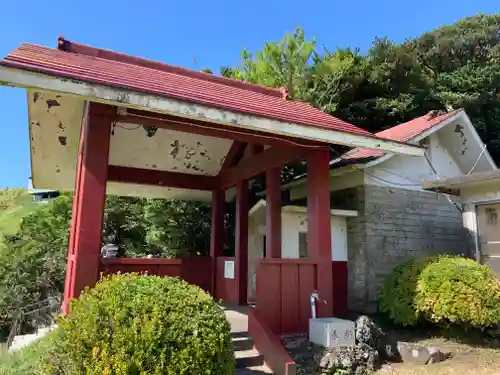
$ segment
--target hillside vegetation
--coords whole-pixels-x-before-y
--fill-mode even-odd
[[[36,205],[31,196],[28,194],[27,189],[18,188],[12,189],[0,190],[0,246],[4,246],[4,237],[13,235],[17,233],[23,217],[30,213]]]

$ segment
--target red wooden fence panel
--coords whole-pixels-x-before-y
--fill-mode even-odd
[[[197,285],[206,291],[210,291],[212,274],[211,271],[211,261],[210,257],[193,257],[195,256],[180,259],[142,258],[107,258],[101,259],[100,272],[106,275],[120,272],[123,273],[147,273],[152,275],[178,277],[183,279],[189,283]]]
[[[225,261],[232,261],[236,264],[236,257],[217,257],[216,276],[215,294],[216,298],[220,299],[231,304],[238,304],[238,282],[236,278],[236,271],[234,279],[226,279],[224,276],[224,271]]]
[[[182,259],[181,278],[185,280],[186,282],[197,285],[208,293],[211,289],[212,279],[212,266],[211,257],[207,256],[193,256],[191,257],[187,257]]]
[[[308,322],[310,315],[310,295],[316,288],[316,262],[306,259],[261,259],[257,268],[256,308],[262,318],[275,334],[286,334],[307,332]]]
[[[343,261],[332,261],[333,289],[333,310],[334,316],[338,316],[342,315],[346,313],[348,309],[348,263]]]

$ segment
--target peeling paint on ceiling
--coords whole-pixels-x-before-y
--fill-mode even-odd
[[[142,168],[203,175],[216,175],[233,141],[216,138],[145,126],[122,123],[116,123],[112,130],[110,147],[109,164],[137,168]],[[35,188],[46,188],[66,191],[75,189],[76,161],[84,102],[79,98],[42,91],[28,90],[28,112],[29,116],[33,183]],[[108,194],[186,199],[210,199],[211,195],[204,192],[127,184],[108,183]]]

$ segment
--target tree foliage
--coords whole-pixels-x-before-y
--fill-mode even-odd
[[[126,256],[133,257],[140,257],[148,255],[171,258],[187,253],[207,255],[210,249],[210,204],[204,202],[154,199],[108,196],[106,202],[104,217],[104,237],[110,234],[116,234]]]
[[[63,195],[46,205],[40,205],[23,219],[18,234],[7,238],[7,246],[0,250],[0,323],[11,320],[18,309],[22,306],[42,300],[62,290],[66,263],[66,256],[71,216],[71,198]]]
[[[63,195],[45,204],[36,204],[31,206],[31,212],[22,218],[17,233],[12,236],[6,236],[6,246],[0,248],[0,326],[4,323],[11,321],[20,307],[39,301],[63,291],[71,220],[72,196]],[[210,244],[210,205],[203,202],[189,202],[183,201],[107,196],[104,214],[103,238],[110,234],[116,234],[125,255],[131,257],[141,257],[151,255],[170,258],[180,256],[186,253],[208,255]]]
[[[266,42],[263,50],[259,51],[254,55],[244,48],[242,51],[242,60],[239,67],[233,69],[223,68],[221,70],[222,75],[238,79],[271,87],[282,87],[288,89],[288,95],[292,98],[303,98],[307,85],[308,72],[310,68],[310,64],[314,56],[316,44],[315,40],[306,40],[304,32],[301,28],[297,28],[293,34],[286,33],[281,42]]]
[[[315,51],[316,40],[306,40],[301,28],[292,36],[288,34],[279,43],[266,43],[263,49],[253,55],[244,50],[241,64],[233,69],[225,69],[226,74],[242,80],[278,87],[292,84],[294,97],[306,100],[320,109],[372,132],[376,132],[427,113],[432,110],[444,111],[460,107],[465,109],[496,161],[500,159],[500,14],[489,15],[481,14],[461,20],[455,24],[444,26],[402,43],[396,43],[384,38],[377,38],[367,53],[361,53],[359,49],[347,48],[331,51]],[[289,44],[293,53],[287,53]],[[294,51],[306,51],[305,55]],[[290,76],[295,79],[286,80]]]

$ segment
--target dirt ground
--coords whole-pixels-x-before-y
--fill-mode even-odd
[[[385,365],[375,373],[378,375],[464,375],[468,374],[481,375],[500,375],[500,342],[491,341],[478,343],[471,340],[473,342],[458,342],[454,339],[434,338],[427,338],[420,340],[412,340],[413,342],[428,345],[437,346],[441,351],[451,353],[452,357],[440,363],[428,365],[405,363],[401,363]]]

